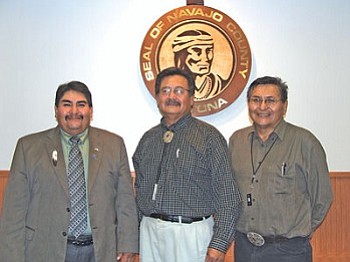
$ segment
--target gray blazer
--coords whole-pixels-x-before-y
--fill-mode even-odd
[[[70,213],[69,214],[70,202],[66,169],[60,135],[60,128],[56,127],[39,133],[29,135],[19,139],[15,151],[4,196],[3,210],[0,222],[0,261],[5,262],[19,262],[23,261],[34,262],[60,262],[65,260]],[[95,252],[96,262],[108,262],[116,261],[117,252],[138,252],[138,226],[137,211],[133,191],[128,159],[123,139],[117,135],[101,129],[90,127],[89,132],[90,147],[89,152],[88,205]],[[57,164],[52,160],[53,151],[57,151]]]

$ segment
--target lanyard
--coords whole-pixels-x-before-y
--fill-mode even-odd
[[[268,150],[263,157],[261,161],[258,162],[258,165],[256,169],[255,169],[254,165],[253,150],[253,139],[254,135],[252,133],[251,142],[251,148],[250,152],[251,156],[251,160],[253,175],[251,180],[250,189],[251,190],[254,188],[253,183],[255,179],[256,174],[260,168],[264,161],[267,156],[271,150],[277,140],[277,138],[275,139],[271,145]],[[248,206],[252,206],[253,200],[252,195],[253,194],[248,192],[247,195],[247,204]]]
[[[254,135],[252,133],[251,142],[251,162],[253,173],[253,175],[251,181],[251,188],[253,188],[253,183],[255,179],[256,174],[260,168],[264,161],[267,156],[271,150],[277,140],[277,137],[273,142],[271,146],[270,146],[268,150],[263,157],[261,161],[258,162],[258,165],[256,169],[255,169],[254,165],[253,150],[253,139]]]

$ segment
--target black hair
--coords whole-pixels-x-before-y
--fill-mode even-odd
[[[59,106],[59,102],[63,96],[66,92],[71,90],[82,93],[85,97],[87,100],[89,107],[92,107],[92,101],[91,94],[88,88],[84,83],[77,81],[70,81],[72,82],[65,83],[60,85],[57,90],[56,93],[55,102],[55,106],[57,107]]]
[[[187,71],[179,68],[177,67],[170,67],[163,70],[157,75],[155,85],[155,94],[158,95],[160,91],[160,86],[161,82],[164,78],[168,76],[179,75],[185,77],[188,83],[189,92],[191,96],[193,96],[195,91],[195,82],[192,74],[191,74]]]
[[[278,77],[265,76],[263,77],[258,78],[251,83],[248,89],[247,94],[247,99],[249,100],[254,89],[259,85],[275,85],[278,87],[280,95],[280,98],[283,103],[287,101],[288,99],[288,86],[282,79]]]

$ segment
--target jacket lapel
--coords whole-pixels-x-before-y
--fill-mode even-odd
[[[100,135],[99,131],[92,127],[90,127],[89,130],[89,141],[90,145],[89,152],[89,156],[88,187],[88,192],[90,192],[93,185],[97,176],[101,161],[101,159],[103,152],[103,143],[101,142]]]
[[[52,129],[52,131],[48,133],[47,140],[46,144],[47,154],[49,154],[49,158],[51,159],[51,165],[54,172],[60,182],[61,185],[67,195],[68,198],[69,196],[68,181],[65,161],[62,146],[59,127],[57,126],[56,128]]]

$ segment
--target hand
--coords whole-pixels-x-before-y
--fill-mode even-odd
[[[225,253],[224,253],[212,248],[208,248],[207,255],[205,261],[206,262],[224,262],[225,258]]]
[[[135,254],[133,253],[119,253],[117,257],[117,261],[120,262],[134,262],[135,260]]]

